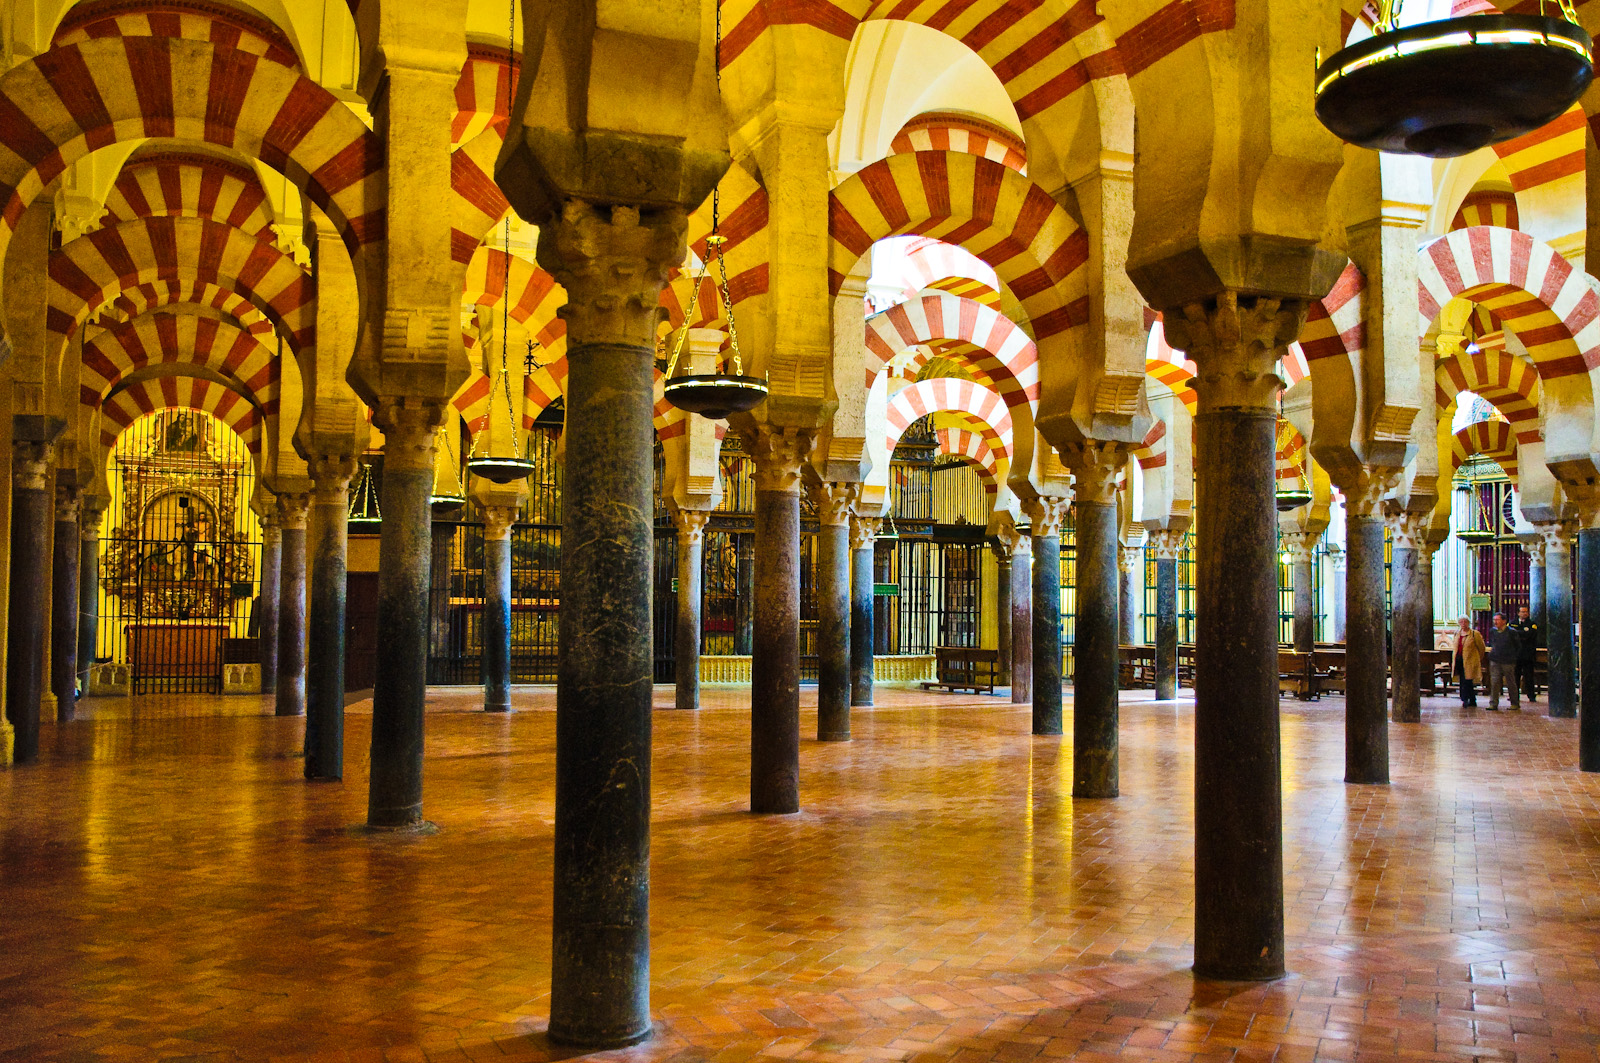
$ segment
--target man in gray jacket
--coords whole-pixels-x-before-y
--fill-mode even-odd
[[[1489,711],[1498,711],[1500,691],[1503,685],[1508,691],[1510,711],[1520,711],[1519,698],[1515,673],[1517,662],[1520,655],[1521,642],[1518,631],[1508,626],[1506,615],[1496,612],[1492,619],[1493,627],[1486,638],[1489,675],[1488,685]]]

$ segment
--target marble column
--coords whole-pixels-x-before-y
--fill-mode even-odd
[[[1127,465],[1127,448],[1115,443],[1087,442],[1061,450],[1063,460],[1074,472],[1074,511],[1076,535],[1076,615],[1074,651],[1073,792],[1074,798],[1112,798],[1119,794],[1119,646],[1120,554],[1116,489],[1117,474]]]
[[[1120,598],[1118,614],[1119,622],[1119,642],[1124,645],[1136,646],[1144,644],[1143,629],[1145,578],[1145,548],[1143,544],[1121,546],[1118,557]]]
[[[6,714],[15,731],[14,764],[28,763],[38,759],[41,702],[45,684],[46,619],[44,606],[50,597],[53,511],[48,481],[54,444],[15,438],[12,445],[13,465],[6,690]]]
[[[1314,580],[1313,576],[1314,548],[1321,533],[1296,530],[1280,531],[1280,541],[1290,557],[1292,574],[1293,604],[1292,643],[1294,651],[1304,653],[1311,652],[1314,647]]]
[[[1177,609],[1177,565],[1186,535],[1184,528],[1156,530],[1151,536],[1156,558],[1156,571],[1155,696],[1156,700],[1175,700],[1178,692],[1178,668],[1177,655],[1179,640]]]
[[[1584,500],[1580,505],[1577,560],[1580,630],[1600,631],[1600,500]],[[1579,768],[1586,772],[1600,772],[1600,638],[1592,637],[1581,640],[1579,667]]]
[[[704,530],[710,515],[709,511],[674,507],[673,514],[677,535],[677,578],[675,642],[674,646],[676,690],[675,704],[678,709],[697,710],[700,706],[700,658],[702,643],[703,575],[703,546]]]
[[[1392,720],[1398,723],[1421,723],[1420,688],[1418,557],[1430,515],[1395,510],[1387,518],[1392,542],[1390,569],[1392,613],[1390,629]]]
[[[1429,535],[1421,540],[1416,560],[1416,607],[1417,633],[1419,648],[1425,651],[1434,649],[1434,629],[1436,625],[1433,571],[1433,558],[1442,541]]]
[[[1332,615],[1332,642],[1345,643],[1347,635],[1346,612],[1347,599],[1346,576],[1346,552],[1342,546],[1330,545],[1327,551],[1332,571],[1331,588],[1327,597]]]
[[[1195,974],[1202,978],[1235,980],[1276,978],[1284,973],[1281,780],[1277,659],[1279,619],[1275,464],[1276,396],[1282,385],[1275,362],[1295,338],[1305,311],[1304,305],[1224,291],[1214,303],[1192,304],[1166,314],[1169,341],[1197,363],[1194,449],[1196,534],[1195,885]]]
[[[516,506],[484,505],[480,508],[484,522],[483,540],[484,562],[483,647],[481,662],[481,676],[484,688],[484,712],[510,712],[512,591],[511,531],[518,514]]]
[[[77,646],[78,642],[81,547],[79,524],[81,494],[78,489],[58,482],[55,495],[55,517],[52,568],[51,653],[51,687],[56,699],[57,721],[64,722],[74,719],[77,690]]]
[[[735,610],[735,644],[734,651],[736,655],[751,655],[753,639],[753,604],[755,561],[754,554],[754,534],[742,533],[737,536],[737,550],[735,566],[736,595]]]
[[[818,674],[818,741],[847,741],[851,738],[850,711],[853,689],[851,670],[853,649],[851,639],[852,600],[850,520],[860,485],[843,482],[825,482],[812,485],[810,491],[820,524],[815,577],[818,612],[817,634]]]
[[[357,465],[353,455],[318,456],[309,464],[313,483],[305,552],[309,568],[307,615],[305,778],[316,780],[341,780],[343,775],[345,652],[349,487]]]
[[[1577,715],[1576,693],[1573,675],[1573,625],[1570,542],[1576,526],[1570,521],[1536,523],[1534,527],[1544,539],[1548,662],[1548,712],[1551,717],[1571,718]]]
[[[453,545],[463,517],[460,506],[450,506],[433,510],[430,529],[429,591],[426,605],[429,619],[428,653],[431,666],[435,662],[447,662],[453,659],[453,648],[451,644],[451,590]],[[437,674],[430,666],[428,682],[445,683],[450,677],[445,674]]]
[[[1031,521],[1033,545],[1032,596],[1032,733],[1036,735],[1059,735],[1063,733],[1062,688],[1062,641],[1060,631],[1060,533],[1068,508],[1068,500],[1060,497],[1039,496],[1024,502],[1024,511]]]
[[[1033,594],[1033,541],[1030,535],[1018,535],[1012,546],[1011,569],[1011,638],[1012,642],[1011,671],[1011,703],[1016,704],[1030,704],[1032,700],[1033,650],[1032,606]]]
[[[278,675],[275,710],[277,716],[303,716],[306,708],[306,641],[307,637],[306,564],[306,529],[310,499],[309,493],[283,493],[278,496],[278,512],[282,530],[278,641]]]
[[[1012,599],[1012,548],[1009,542],[1002,540],[991,544],[997,563],[997,600],[996,609],[997,631],[997,682],[1009,682],[1012,649],[1011,642]]]
[[[269,494],[266,498],[267,512],[260,516],[262,535],[259,597],[256,618],[262,694],[275,694],[277,687],[277,674],[279,654],[279,612],[281,576],[282,536],[274,499]]]
[[[874,638],[874,576],[876,535],[882,523],[881,518],[852,515],[850,523],[851,577],[851,706],[871,706],[873,702]]]
[[[790,427],[759,425],[745,439],[754,458],[756,553],[752,671],[751,767],[750,792],[753,813],[785,814],[799,812],[799,497],[801,468],[814,443],[811,433]]]
[[[1544,541],[1541,536],[1535,535],[1523,539],[1522,545],[1529,558],[1529,591],[1530,615],[1537,625],[1543,639],[1547,642],[1547,623],[1546,574]]]
[[[429,639],[432,542],[432,498],[437,430],[444,418],[444,404],[409,398],[380,399],[373,420],[384,436],[377,627],[377,650],[370,751],[368,827],[381,830],[414,829],[423,826],[423,751]]]
[[[99,535],[104,513],[103,500],[87,496],[80,514],[79,591],[77,661],[79,689],[86,694],[98,649],[99,597]]]
[[[1346,665],[1345,782],[1361,784],[1385,784],[1389,782],[1386,625],[1385,616],[1384,526],[1380,501],[1398,480],[1398,473],[1388,469],[1363,469],[1354,481],[1342,486],[1346,497]]]

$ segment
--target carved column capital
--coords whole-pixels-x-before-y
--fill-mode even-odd
[[[1074,495],[1077,501],[1093,504],[1111,504],[1115,502],[1118,476],[1126,466],[1129,450],[1127,443],[1090,440],[1059,448],[1061,462],[1074,473]]]
[[[305,493],[282,493],[277,496],[278,517],[283,530],[305,530],[311,497],[309,492]]]
[[[1038,496],[1022,501],[1022,509],[1031,522],[1031,534],[1034,538],[1058,536],[1068,511],[1069,501],[1064,498],[1048,496]]]
[[[1346,571],[1346,554],[1342,547],[1331,543],[1326,549],[1326,554],[1333,566],[1335,572],[1342,573]]]
[[[850,520],[850,546],[852,550],[871,549],[883,522],[882,518],[869,516],[853,515]]]
[[[704,530],[708,522],[710,514],[709,510],[674,507],[671,513],[680,543],[698,543],[702,541]]]
[[[316,455],[308,463],[309,472],[314,485],[312,495],[315,505],[348,505],[348,491],[358,463],[353,455]]]
[[[566,200],[559,218],[540,226],[536,258],[566,290],[568,301],[557,314],[566,322],[569,348],[600,344],[653,348],[659,312],[658,299],[670,269],[684,259],[686,214],[678,208],[642,212],[633,206],[598,206],[577,200]]]
[[[1545,564],[1545,541],[1542,535],[1534,534],[1519,537],[1520,541],[1532,567],[1542,568]]]
[[[1149,542],[1158,560],[1177,560],[1181,555],[1187,535],[1186,529],[1159,529],[1149,533]]]
[[[1185,351],[1198,367],[1193,382],[1201,415],[1213,409],[1240,408],[1275,411],[1276,394],[1284,385],[1275,368],[1281,352],[1298,337],[1308,306],[1303,300],[1281,300],[1265,296],[1242,296],[1238,292],[1224,291],[1212,302],[1188,304],[1164,316],[1165,336],[1175,349]]]
[[[496,505],[480,505],[479,509],[484,521],[484,540],[489,541],[498,541],[509,540],[511,529],[518,515],[518,508],[514,506]]]
[[[1289,553],[1292,563],[1310,562],[1313,558],[1315,545],[1320,538],[1320,533],[1314,533],[1301,530],[1281,530],[1280,535],[1280,542],[1285,551]]]
[[[90,500],[84,499],[85,504],[80,508],[79,525],[80,540],[87,542],[94,542],[98,540],[103,522],[104,510],[101,506],[89,504]]]
[[[1394,468],[1362,466],[1355,480],[1338,485],[1345,498],[1345,507],[1348,514],[1359,517],[1382,517],[1382,498],[1396,487],[1404,470]]]
[[[1545,558],[1547,562],[1552,554],[1558,555],[1570,553],[1571,544],[1570,540],[1577,530],[1577,522],[1572,520],[1533,523],[1533,528],[1543,541]]]
[[[277,510],[276,499],[268,495],[273,500],[266,512],[257,514],[262,529],[263,545],[274,545],[281,542],[281,524]]]
[[[386,469],[432,469],[434,464],[437,432],[445,417],[445,403],[420,400],[413,397],[381,398],[373,413],[373,422],[384,435],[384,460]]]
[[[46,490],[54,446],[48,442],[13,440],[13,485],[16,490]]]
[[[1121,546],[1119,550],[1118,562],[1120,571],[1132,575],[1142,572],[1145,559],[1145,551],[1143,546]]]
[[[59,522],[74,523],[79,520],[82,500],[82,493],[78,488],[58,483],[55,492],[55,520]]]
[[[818,482],[810,485],[808,494],[816,510],[820,525],[837,527],[848,524],[852,515],[852,508],[859,495],[860,485],[852,482]]]
[[[1385,523],[1391,534],[1393,548],[1421,552],[1431,520],[1431,514],[1400,510],[1392,501],[1385,508]]]
[[[756,490],[799,495],[802,465],[810,455],[815,443],[815,435],[812,429],[759,424],[752,430],[740,434],[754,461],[753,478]]]

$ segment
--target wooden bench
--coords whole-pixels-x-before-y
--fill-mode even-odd
[[[1313,668],[1314,654],[1279,649],[1278,655],[1279,685],[1280,695],[1286,693],[1292,694],[1301,700],[1315,700],[1320,694],[1320,688]]]
[[[1119,645],[1119,689],[1152,688],[1154,685],[1155,667],[1155,648],[1149,646]]]
[[[1441,681],[1444,692],[1448,692],[1452,680],[1451,669],[1453,655],[1451,650],[1423,649],[1420,653],[1420,678],[1421,692],[1426,695],[1434,695],[1440,692]]]
[[[999,672],[999,655],[997,650],[965,647],[936,647],[936,681],[920,683],[923,689],[942,689],[952,691],[970,690],[976,693],[993,694]]]

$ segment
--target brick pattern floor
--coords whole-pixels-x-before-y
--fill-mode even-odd
[[[1022,1063],[1032,1060],[1595,1060],[1600,1042],[1600,778],[1576,771],[1576,721],[1459,709],[1450,699],[1426,700],[1423,725],[1391,725],[1392,786],[1345,786],[1341,700],[1283,704],[1289,978],[1265,986],[1196,983],[1191,958],[1192,705],[1124,695],[1121,799],[1073,801],[1070,740],[1030,737],[1029,710],[998,699],[881,690],[877,709],[856,711],[852,744],[803,743],[803,813],[753,818],[747,809],[748,690],[709,690],[700,714],[671,712],[672,690],[658,687],[654,770],[653,967],[656,1039],[614,1060]],[[363,819],[370,701],[349,710],[347,782],[309,785],[300,778],[301,720],[272,718],[267,699],[151,698],[83,703],[80,721],[44,728],[42,763],[0,773],[0,1060],[539,1061],[569,1057],[542,1038],[548,996],[553,692],[529,687],[510,717],[475,714],[476,693],[439,693],[428,722],[427,813],[442,829],[431,837],[371,838],[349,830]]]

